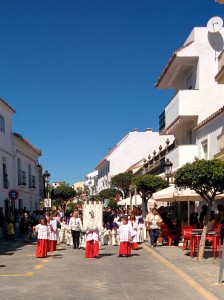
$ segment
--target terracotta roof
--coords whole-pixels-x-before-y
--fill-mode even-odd
[[[189,42],[184,45],[180,48],[174,52],[173,53],[169,60],[168,61],[168,62],[162,72],[160,76],[155,84],[155,87],[157,87],[163,78],[168,69],[177,55],[177,54],[187,47],[191,45],[194,42],[192,41],[190,42]]]
[[[219,115],[224,112],[224,106],[222,107],[218,110],[203,121],[197,125],[194,129],[195,130],[196,130],[202,127],[207,124],[207,123],[215,118]]]
[[[22,135],[15,132],[14,131],[13,135],[23,142],[34,150],[40,155],[42,155],[42,154],[41,150],[38,149],[33,146],[27,139],[23,138],[23,137]]]
[[[9,105],[1,98],[0,97],[0,101],[4,103],[11,111],[12,109],[12,112],[16,113],[16,111]]]
[[[129,135],[128,133],[113,149],[101,160],[95,168],[96,169],[111,155],[123,142]]]

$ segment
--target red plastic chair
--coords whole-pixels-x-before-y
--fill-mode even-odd
[[[163,244],[163,239],[166,238],[168,243],[168,246],[172,246],[172,244],[175,238],[177,238],[177,234],[176,230],[169,230],[168,225],[166,224],[162,224],[161,226],[162,242]]]
[[[214,223],[214,227],[212,231],[213,232],[215,232],[215,234],[210,236],[208,234],[206,237],[206,241],[210,241],[212,243],[213,251],[213,256],[215,259],[217,251],[219,251],[219,259],[221,256],[221,230],[223,225],[218,223],[216,223],[215,225]]]
[[[191,239],[191,233],[193,229],[193,227],[191,226],[184,226],[183,228],[182,226],[182,231],[183,243],[182,250],[186,249],[185,250],[188,248],[188,241],[192,240]]]

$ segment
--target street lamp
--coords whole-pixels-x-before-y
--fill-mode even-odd
[[[165,160],[163,167],[164,165],[164,172],[167,179],[167,183],[169,184],[169,178],[172,174],[172,169],[173,163],[168,160],[170,159],[166,159],[166,162]]]
[[[50,179],[50,173],[46,170],[44,174],[43,175],[45,186],[45,191],[47,200],[48,210],[48,217],[49,215],[49,195],[48,186]]]

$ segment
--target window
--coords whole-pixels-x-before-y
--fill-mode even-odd
[[[8,181],[7,167],[6,163],[3,163],[3,187],[6,189],[8,189],[9,186]]]
[[[187,133],[187,144],[193,144],[193,132],[191,128]]]
[[[202,148],[202,158],[207,159],[208,159],[208,144],[206,139],[205,142],[204,140],[201,144]]]
[[[186,89],[192,89],[193,88],[192,85],[192,74],[187,78],[186,83]]]
[[[3,116],[1,114],[0,117],[0,131],[4,133],[5,133],[5,120]]]

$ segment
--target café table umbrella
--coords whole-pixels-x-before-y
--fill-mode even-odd
[[[188,224],[190,224],[190,201],[205,201],[193,190],[188,188],[184,189],[179,188],[177,187],[173,184],[170,185],[170,186],[166,188],[155,193],[153,193],[152,198],[157,201],[169,202],[182,201],[187,201],[188,209]],[[220,199],[224,198],[224,194],[220,194],[215,197],[215,199]]]

